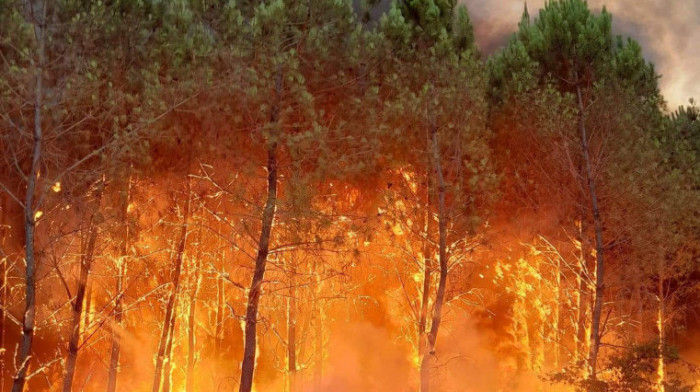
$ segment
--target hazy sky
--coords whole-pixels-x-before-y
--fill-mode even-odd
[[[616,33],[632,37],[640,42],[643,48],[645,57],[656,65],[657,72],[662,75],[660,85],[671,109],[686,103],[691,96],[700,101],[700,0],[588,0],[589,5],[595,12],[599,12],[604,4],[613,15],[613,27]],[[467,5],[474,23],[477,41],[484,52],[489,53],[503,45],[507,37],[515,30],[523,10],[524,1],[514,0],[460,0]],[[528,5],[531,16],[537,15],[546,0],[529,0]]]

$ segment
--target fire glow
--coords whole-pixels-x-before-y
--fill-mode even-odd
[[[4,157],[0,174],[0,391],[120,392],[352,392],[356,391],[489,392],[700,392],[697,303],[700,299],[700,109],[693,103],[670,114],[658,87],[658,76],[634,40],[615,37],[607,9],[591,10],[584,0],[552,0],[533,18],[526,5],[514,36],[500,52],[480,53],[467,7],[452,1],[357,2],[348,0],[271,1],[90,1],[0,0],[0,146]]]

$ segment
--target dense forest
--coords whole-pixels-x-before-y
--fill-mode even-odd
[[[468,9],[454,0],[363,0],[168,0],[0,0],[0,391],[305,392],[335,391],[612,392],[697,392],[700,367],[700,109],[691,99],[688,106],[670,109],[657,85],[660,77],[635,40],[615,35],[612,15],[581,0],[552,0],[535,16],[526,8],[505,46],[492,54],[479,51]]]

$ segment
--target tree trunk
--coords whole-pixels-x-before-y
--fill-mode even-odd
[[[297,328],[297,334],[299,343],[298,345],[299,349],[297,357],[300,358],[307,358],[306,354],[309,347],[308,343],[311,328],[310,328],[313,316],[313,309],[309,309],[309,311],[301,314],[306,316],[303,323],[300,328]],[[297,389],[303,391],[312,391],[312,389],[306,388],[306,373],[304,367],[298,371],[297,384]],[[299,299],[297,299],[297,303],[299,303]],[[298,310],[296,314],[300,314]],[[298,322],[297,325],[302,324]],[[314,268],[312,271],[316,271]]]
[[[245,338],[240,387],[239,392],[251,392],[252,388],[257,346],[256,333],[258,309],[261,292],[261,287],[264,277],[269,249],[269,244],[277,199],[277,171],[276,142],[270,142],[268,148],[268,161],[267,165],[268,175],[268,195],[265,207],[263,211],[261,233],[259,241],[254,273],[249,290],[245,322]]]
[[[84,312],[82,316],[82,327],[81,327],[83,331],[88,331],[90,327],[92,316],[91,312],[92,300],[92,285],[88,281],[85,291],[84,300],[84,304],[83,306]]]
[[[555,278],[556,291],[555,294],[555,302],[553,320],[553,331],[555,347],[554,348],[554,368],[557,372],[560,367],[560,354],[562,343],[560,327],[561,323],[561,310],[563,294],[562,296],[561,277],[561,260],[558,256],[556,259]]]
[[[215,326],[215,357],[220,359],[223,340],[225,304],[225,290],[223,274],[224,276],[224,261],[226,258],[226,252],[224,248],[221,254],[220,269],[216,278],[217,288],[217,300]]]
[[[431,225],[432,220],[429,201],[429,190],[425,209],[426,213],[425,224],[425,237],[423,249],[424,266],[421,305],[418,326],[418,358],[421,360],[420,365],[420,382],[422,386],[424,385],[428,386],[429,382],[429,370],[428,363],[423,359],[430,350],[428,341],[427,330],[427,319],[429,307],[430,290],[432,270],[430,239]]]
[[[269,245],[277,201],[277,140],[268,140],[267,153],[267,187],[268,187],[266,204],[263,210],[261,221],[261,231],[258,243],[258,250],[255,264],[255,268],[248,294],[245,323],[244,340],[244,349],[239,392],[252,392],[257,346],[257,320],[259,303],[269,250]],[[276,101],[272,108],[271,123],[275,128],[279,120],[279,108],[282,90],[282,72],[278,66],[275,84],[276,90]]]
[[[665,273],[666,267],[664,257],[664,252],[661,252],[658,263],[658,292],[657,292],[659,304],[658,309],[657,325],[658,329],[658,364],[657,373],[658,377],[657,384],[657,392],[665,392],[665,372],[666,374],[664,354],[666,342],[665,330],[666,308],[665,294],[664,289]]]
[[[96,194],[97,201],[94,212],[91,217],[88,227],[86,247],[81,251],[80,261],[79,278],[77,284],[76,297],[72,300],[70,334],[68,348],[68,352],[65,363],[64,379],[63,386],[63,392],[71,392],[75,371],[79,347],[81,332],[81,319],[83,316],[83,307],[86,300],[86,294],[90,270],[94,259],[94,250],[98,232],[98,226],[99,222],[96,222],[96,214],[99,213],[100,204],[104,183],[102,182],[99,186],[97,196]],[[89,312],[89,308],[84,310]]]
[[[5,249],[6,239],[9,234],[10,230],[8,215],[8,198],[4,193],[0,196],[2,203],[0,206],[0,290],[0,348],[5,348],[5,327],[6,319],[5,308],[7,305],[7,297],[6,293],[7,281],[7,257]],[[0,391],[4,391],[5,379],[5,361],[7,350],[0,350]]]
[[[644,305],[643,303],[644,299],[643,290],[640,277],[635,280],[635,300],[633,305],[636,304],[636,309],[633,310],[636,311],[637,315],[638,326],[637,331],[637,342],[640,343],[644,341]]]
[[[23,392],[31,357],[31,353],[35,327],[36,303],[36,286],[35,229],[36,222],[35,217],[35,202],[42,150],[43,130],[42,126],[43,86],[43,76],[45,61],[45,50],[46,38],[45,25],[47,8],[45,3],[40,3],[37,10],[31,9],[31,16],[38,48],[38,56],[35,73],[34,108],[33,146],[30,173],[26,176],[27,182],[24,206],[25,256],[26,267],[25,274],[25,307],[22,320],[22,338],[16,364],[17,372],[13,382],[12,392]],[[35,18],[40,13],[40,19]]]
[[[592,170],[588,141],[588,137],[585,122],[585,109],[580,86],[576,85],[579,112],[578,117],[578,122],[583,153],[586,177],[590,199],[595,235],[596,264],[595,291],[594,303],[592,313],[592,322],[590,336],[591,344],[588,361],[590,370],[590,378],[594,380],[597,378],[597,362],[601,339],[600,323],[601,319],[604,292],[605,288],[604,283],[604,254],[602,234],[602,220],[600,214],[595,179]]]
[[[119,367],[121,347],[121,341],[123,310],[123,294],[128,264],[128,256],[130,244],[130,235],[128,213],[128,207],[130,202],[131,188],[131,179],[129,176],[124,190],[120,194],[120,208],[122,231],[118,261],[118,268],[116,280],[116,285],[114,315],[114,319],[112,329],[112,341],[108,379],[107,392],[116,392],[117,379],[119,371]]]
[[[448,267],[447,252],[447,228],[445,198],[446,194],[446,186],[441,167],[439,147],[437,135],[437,127],[432,118],[431,122],[432,156],[437,181],[438,199],[438,219],[439,241],[439,278],[436,297],[434,303],[431,327],[428,336],[428,349],[423,355],[421,366],[421,392],[429,392],[430,370],[430,360],[434,354],[436,341],[441,321],[442,312],[442,308],[444,304],[447,280]]]
[[[194,372],[196,360],[196,335],[195,331],[196,303],[199,292],[201,280],[200,270],[201,268],[201,253],[202,231],[201,224],[198,229],[197,254],[192,263],[191,277],[192,281],[191,295],[190,298],[188,320],[188,354],[186,378],[186,392],[194,392]]]
[[[180,281],[183,259],[188,231],[188,226],[191,198],[190,188],[188,179],[186,202],[184,210],[182,228],[176,252],[175,263],[173,274],[173,287],[169,296],[159,345],[159,349],[157,354],[153,387],[152,392],[160,392],[164,371],[164,362],[169,351],[171,338],[171,326],[174,321],[174,315],[177,297],[180,285]]]
[[[321,392],[321,387],[323,375],[323,359],[324,355],[323,350],[323,310],[320,298],[322,290],[322,283],[319,276],[317,279],[317,284],[314,303],[315,318],[314,323],[314,362],[313,385],[313,392]]]
[[[173,312],[171,315],[170,321],[168,325],[168,335],[163,363],[162,392],[171,392],[172,379],[173,345],[175,338],[175,326],[177,318],[175,312],[177,308],[177,295],[176,297],[176,303],[173,308]]]
[[[292,271],[292,279],[290,279],[290,283],[289,296],[287,300],[288,315],[287,316],[287,352],[289,381],[289,392],[296,392],[298,387],[297,376],[297,362],[296,357],[297,341],[297,332],[296,325],[297,321],[296,312],[296,291],[294,288],[294,281],[293,274],[296,272]]]
[[[537,286],[536,291],[540,301],[539,305],[536,305],[537,320],[531,320],[538,324],[530,330],[537,336],[533,336],[530,340],[532,349],[531,348],[531,353],[532,368],[535,372],[535,374],[543,374],[545,359],[545,333],[546,315],[543,311],[542,307],[546,300],[543,295],[542,284],[542,279],[537,279]],[[540,259],[535,259],[537,262],[537,268],[536,268],[538,276],[543,277]],[[539,385],[538,390],[541,390],[541,385]]]
[[[588,267],[584,235],[583,218],[578,223],[577,240],[579,241],[578,254],[579,269],[577,275],[576,305],[577,309],[576,315],[575,354],[574,359],[577,364],[585,364],[582,366],[586,378],[588,373],[587,359],[588,345],[586,344],[587,338],[587,323],[588,305],[589,301],[587,301],[589,289],[588,280]]]

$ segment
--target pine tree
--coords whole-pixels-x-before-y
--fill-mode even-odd
[[[423,244],[408,250],[423,264],[421,275],[422,287],[418,288],[417,321],[417,346],[419,351],[421,391],[429,391],[431,370],[435,365],[435,350],[444,310],[455,293],[448,286],[448,271],[457,268],[460,252],[479,228],[479,219],[486,215],[484,208],[495,180],[487,144],[489,133],[486,127],[485,72],[480,62],[468,13],[463,6],[456,8],[454,2],[409,1],[396,4],[381,21],[380,27],[391,48],[391,62],[386,71],[387,101],[385,105],[389,124],[383,152],[393,162],[391,171],[406,177],[386,181],[397,184],[395,190],[389,190],[401,204],[388,206],[399,211],[392,212],[407,236],[417,236],[422,239],[405,238],[408,244],[415,242]],[[408,222],[421,222],[418,229]],[[402,197],[411,202],[407,209]],[[438,228],[432,226],[435,219]]]
[[[612,17],[604,8],[600,14],[593,14],[584,1],[576,0],[550,1],[532,22],[526,10],[515,34],[506,48],[490,62],[491,80],[495,90],[493,98],[501,109],[532,96],[549,97],[542,102],[553,99],[561,111],[564,124],[545,127],[554,131],[564,125],[560,143],[565,159],[560,164],[569,167],[577,200],[584,212],[582,222],[592,229],[595,264],[590,274],[594,276],[594,293],[587,372],[592,389],[597,382],[599,355],[604,321],[602,317],[604,297],[606,290],[606,267],[610,261],[610,243],[624,235],[614,227],[621,227],[622,204],[610,203],[610,193],[615,192],[614,181],[625,173],[631,173],[632,167],[646,161],[632,161],[639,156],[627,151],[625,145],[643,136],[659,120],[659,109],[663,104],[656,86],[657,79],[652,66],[643,60],[638,45],[632,40],[615,39],[611,33]],[[538,109],[557,113],[551,106]],[[601,158],[600,150],[606,149],[605,159]],[[606,197],[601,204],[601,191]],[[625,114],[619,115],[622,107]]]

